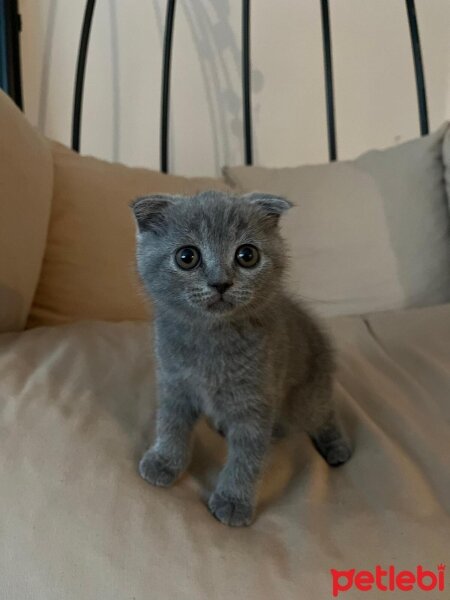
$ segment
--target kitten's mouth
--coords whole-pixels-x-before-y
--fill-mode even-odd
[[[220,296],[209,302],[207,305],[208,310],[213,311],[221,312],[229,310],[233,308],[233,304],[230,302],[226,300],[221,296]]]

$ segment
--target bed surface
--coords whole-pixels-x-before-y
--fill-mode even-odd
[[[339,371],[335,394],[356,449],[351,461],[339,469],[330,469],[304,437],[276,445],[262,487],[257,521],[248,529],[228,529],[211,518],[202,500],[210,489],[226,449],[223,440],[202,423],[196,433],[191,471],[170,490],[154,489],[137,476],[137,459],[150,440],[155,401],[153,372],[148,326],[138,323],[85,323],[0,335],[0,597],[10,600],[123,600],[166,599],[303,600],[331,598],[331,569],[374,569],[377,564],[412,570],[419,564],[434,571],[439,563],[450,563],[450,304],[431,308],[333,320],[329,325],[339,349]],[[339,597],[357,599],[362,593],[354,589]],[[405,593],[393,591],[388,598],[405,598]],[[412,592],[407,598],[423,597],[423,592]],[[377,590],[365,595],[376,599]]]

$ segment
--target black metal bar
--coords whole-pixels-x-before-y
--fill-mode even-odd
[[[77,63],[77,68],[74,93],[73,115],[72,124],[72,149],[79,152],[80,146],[80,135],[82,115],[83,96],[85,73],[89,41],[92,22],[95,5],[95,0],[87,0],[85,10],[81,34]]]
[[[167,4],[164,37],[162,75],[161,108],[160,139],[160,167],[162,172],[168,173],[169,149],[169,116],[171,61],[173,32],[176,0],[168,0]]]
[[[325,85],[326,103],[327,123],[329,160],[334,162],[337,158],[336,130],[335,119],[334,92],[333,81],[332,52],[330,27],[329,8],[328,0],[321,0],[321,13],[322,27],[323,49],[324,63]]]
[[[251,93],[251,61],[250,38],[250,0],[242,0],[242,75],[243,97],[243,116],[244,138],[244,152],[246,165],[252,165],[253,161],[252,124]]]
[[[20,50],[20,42],[19,38],[21,29],[21,19],[18,10],[18,5],[17,0],[0,0],[0,87],[13,99],[20,109],[23,109]]]
[[[411,41],[414,63],[415,74],[417,93],[419,113],[420,129],[421,135],[427,135],[429,131],[428,113],[427,106],[426,91],[424,73],[421,50],[415,5],[414,0],[406,0],[406,5]]]

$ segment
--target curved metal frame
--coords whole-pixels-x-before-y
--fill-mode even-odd
[[[72,130],[72,149],[79,152],[80,146],[80,135],[82,116],[82,111],[85,73],[87,58],[90,34],[95,4],[95,0],[87,0],[85,10],[78,53],[76,77],[75,83],[73,109]]]
[[[414,0],[406,0],[406,5],[413,56],[418,103],[419,112],[420,130],[422,136],[429,134],[428,114],[425,82],[421,49],[416,13],[415,4]]]
[[[162,172],[168,172],[169,156],[169,119],[171,62],[176,0],[167,0],[164,36],[162,73],[160,140],[160,166]],[[244,158],[246,166],[253,164],[252,113],[251,98],[251,50],[250,27],[250,0],[242,0],[242,88]],[[321,16],[323,47],[326,105],[328,144],[329,161],[337,160],[337,145],[335,111],[330,17],[328,0],[321,0]],[[85,72],[90,33],[95,5],[95,0],[87,0],[86,5],[79,47],[74,95],[72,134],[72,148],[79,152]],[[414,0],[405,0],[413,55],[418,102],[421,135],[426,135],[429,131],[428,116],[424,73],[418,27]]]
[[[251,60],[250,37],[250,0],[242,0],[242,80],[243,114],[244,155],[246,165],[253,165],[252,122],[251,97]]]
[[[176,0],[168,0],[167,5],[165,25],[162,71],[161,109],[160,136],[160,170],[165,173],[168,173],[169,150],[169,112],[170,90],[171,60],[174,20],[176,4]]]
[[[14,101],[19,108],[23,110],[20,46],[21,18],[17,0],[0,0],[0,86]]]
[[[330,28],[329,7],[328,0],[321,0],[321,16],[322,28],[323,50],[324,64],[325,86],[326,104],[327,124],[329,160],[333,161],[337,160],[336,130],[335,119],[334,94],[333,80],[332,57],[331,34]]]

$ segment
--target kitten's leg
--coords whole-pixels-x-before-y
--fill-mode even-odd
[[[309,435],[316,449],[330,466],[338,466],[345,463],[350,458],[352,453],[350,443],[338,420],[334,409],[332,397],[332,379],[330,375],[318,372],[309,385],[297,391],[300,400],[297,404],[298,415],[304,428]]]
[[[330,412],[326,419],[309,433],[314,445],[317,450],[330,466],[336,467],[342,465],[350,458],[352,453],[350,444],[336,417],[333,412]]]
[[[230,425],[227,431],[228,453],[227,461],[221,473],[215,490],[211,496],[208,505],[211,512],[222,523],[233,526],[249,525],[253,517],[255,498],[255,488],[262,469],[264,459],[270,444],[272,424],[269,419],[257,419],[253,416],[247,420],[243,419]]]
[[[336,416],[333,403],[333,367],[330,356],[325,352],[322,356],[317,354],[312,365],[307,384],[296,387],[289,393],[288,404],[291,408],[291,417],[293,421],[298,421],[299,425],[308,433],[316,449],[330,466],[338,466],[345,463],[351,456],[352,452],[350,443]]]
[[[139,473],[145,480],[154,485],[163,486],[170,486],[175,480],[187,467],[190,459],[190,438],[193,427],[198,417],[198,413],[193,409],[188,399],[183,396],[177,395],[176,391],[167,391],[161,398],[157,417],[156,430],[156,438],[153,446],[146,451],[139,464]]]

